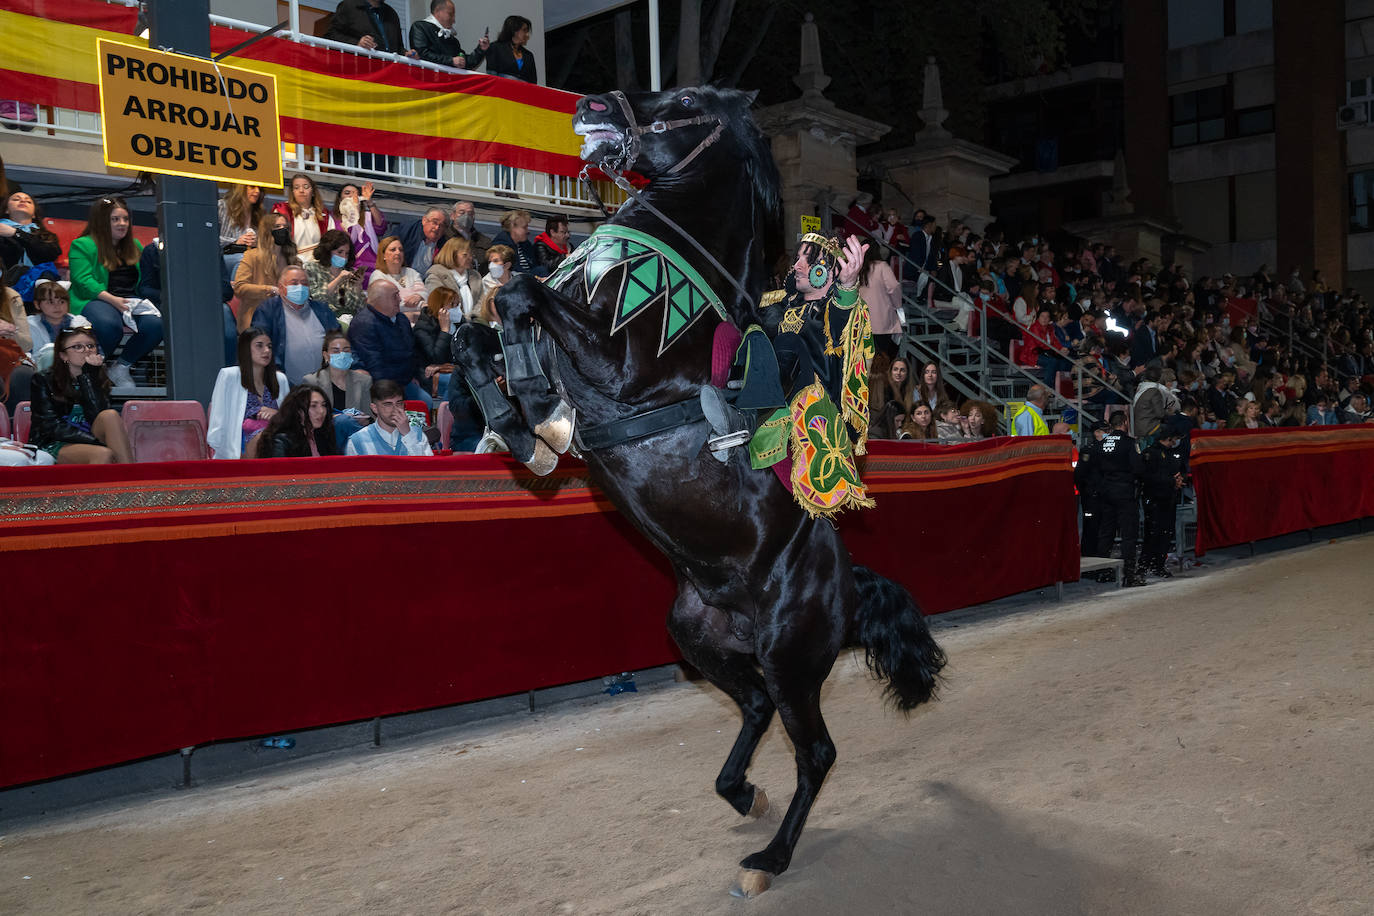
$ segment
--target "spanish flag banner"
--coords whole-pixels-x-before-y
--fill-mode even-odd
[[[223,60],[232,65],[275,76],[282,140],[314,146],[463,162],[493,163],[568,176],[577,175],[583,165],[577,154],[581,143],[570,124],[579,95],[483,74],[442,71],[269,37]],[[0,63],[0,81],[6,96],[47,106],[99,112],[97,38],[135,44],[136,9],[90,0],[6,0],[0,11],[0,31],[9,47],[27,50]],[[211,52],[218,54],[243,42],[250,33],[211,25]]]

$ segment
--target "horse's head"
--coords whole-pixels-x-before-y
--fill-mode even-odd
[[[779,208],[779,176],[767,141],[748,112],[756,93],[710,87],[684,88],[666,92],[626,94],[618,91],[586,96],[579,100],[573,122],[575,132],[584,137],[581,155],[587,162],[617,171],[632,170],[650,179],[680,175],[693,180],[710,180],[714,169],[745,170],[770,215]]]

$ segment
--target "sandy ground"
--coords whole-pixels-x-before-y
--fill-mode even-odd
[[[208,909],[260,913],[681,914],[911,913],[966,914],[1360,914],[1374,912],[1374,574],[1371,536],[1326,544],[1096,599],[1011,613],[966,612],[935,619],[952,664],[945,698],[907,721],[886,710],[852,655],[843,656],[827,686],[825,709],[840,754],[788,871],[753,902],[729,897],[740,857],[763,846],[778,821],[744,822],[712,794],[712,781],[734,736],[735,712],[706,685],[685,684],[422,739],[400,749],[353,753],[228,785],[31,823],[0,838],[0,910],[9,913],[159,913]],[[775,724],[750,774],[781,808],[794,784],[789,747]]]

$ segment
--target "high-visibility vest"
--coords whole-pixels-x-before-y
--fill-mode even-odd
[[[1029,411],[1032,417],[1033,435],[1038,436],[1049,435],[1049,428],[1039,411],[1035,410],[1028,404],[1023,404],[1012,414],[1010,435],[1018,435],[1016,423],[1016,419],[1023,413]]]

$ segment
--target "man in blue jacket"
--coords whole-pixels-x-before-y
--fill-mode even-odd
[[[279,276],[278,293],[258,306],[252,318],[252,326],[261,328],[269,333],[276,362],[292,386],[300,384],[304,376],[318,371],[322,364],[324,338],[327,333],[340,327],[338,320],[324,303],[310,299],[308,281],[303,267],[292,265],[285,268]]]
[[[375,283],[367,289],[367,307],[354,317],[348,329],[348,335],[354,358],[353,368],[367,371],[375,382],[380,379],[388,379],[395,382],[404,389],[406,399],[423,401],[432,408],[432,398],[416,380],[416,360],[413,334],[409,319],[400,314],[399,290],[392,283]]]
[[[440,249],[447,240],[447,218],[443,209],[439,207],[430,207],[420,219],[413,221],[400,228],[397,234],[402,243],[405,265],[414,269],[423,277]]]

